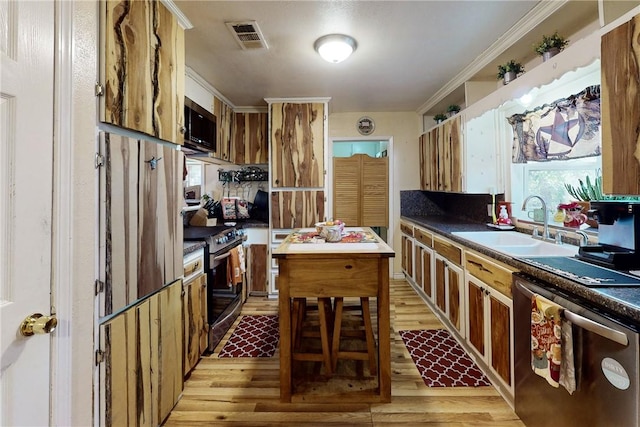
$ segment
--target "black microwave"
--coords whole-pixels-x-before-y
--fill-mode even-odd
[[[185,125],[185,146],[194,150],[202,152],[209,152],[214,153],[216,150],[216,117],[208,111],[187,97],[185,97],[184,107]]]

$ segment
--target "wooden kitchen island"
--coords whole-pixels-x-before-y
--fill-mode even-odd
[[[279,270],[278,282],[279,296],[280,348],[280,396],[282,402],[301,401],[328,402],[389,402],[391,398],[389,277],[389,258],[396,256],[393,250],[368,227],[348,227],[344,229],[346,236],[341,243],[318,243],[313,236],[316,229],[300,229],[293,231],[271,255],[278,260]],[[375,297],[377,302],[378,359],[377,368],[377,386],[371,391],[348,393],[343,391],[309,395],[302,391],[298,392],[293,386],[292,353],[292,330],[291,307],[293,298],[332,298],[336,297]]]

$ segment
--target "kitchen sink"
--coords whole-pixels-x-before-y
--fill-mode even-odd
[[[478,231],[474,232],[452,232],[453,235],[467,240],[512,257],[536,257],[559,256],[575,256],[578,251],[578,246],[565,244],[561,245],[532,238],[531,236],[522,233],[510,231]]]

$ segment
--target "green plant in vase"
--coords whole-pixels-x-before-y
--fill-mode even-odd
[[[506,63],[498,66],[497,80],[502,79],[505,85],[516,78],[524,72],[524,66],[514,60],[511,60]]]
[[[437,123],[439,123],[447,119],[447,115],[446,115],[443,113],[439,113],[434,116],[434,121]]]
[[[451,117],[458,113],[461,109],[459,105],[453,104],[448,106],[447,111],[449,115],[449,117]]]
[[[543,56],[543,61],[547,60],[561,51],[568,45],[569,42],[570,41],[559,35],[557,31],[552,35],[548,36],[543,34],[541,41],[533,45],[533,49],[538,55]]]

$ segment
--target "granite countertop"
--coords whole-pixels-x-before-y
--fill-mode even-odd
[[[206,242],[204,241],[189,241],[183,243],[183,255],[187,255],[196,251],[201,248],[205,248]]]
[[[523,273],[536,279],[556,287],[570,294],[576,295],[597,309],[612,312],[625,323],[640,328],[640,287],[588,287],[566,278],[538,268],[498,252],[494,251],[489,248],[451,234],[458,231],[492,231],[485,224],[466,222],[457,219],[439,215],[430,216],[401,216],[403,220],[410,221],[460,244],[484,254],[513,267]]]

